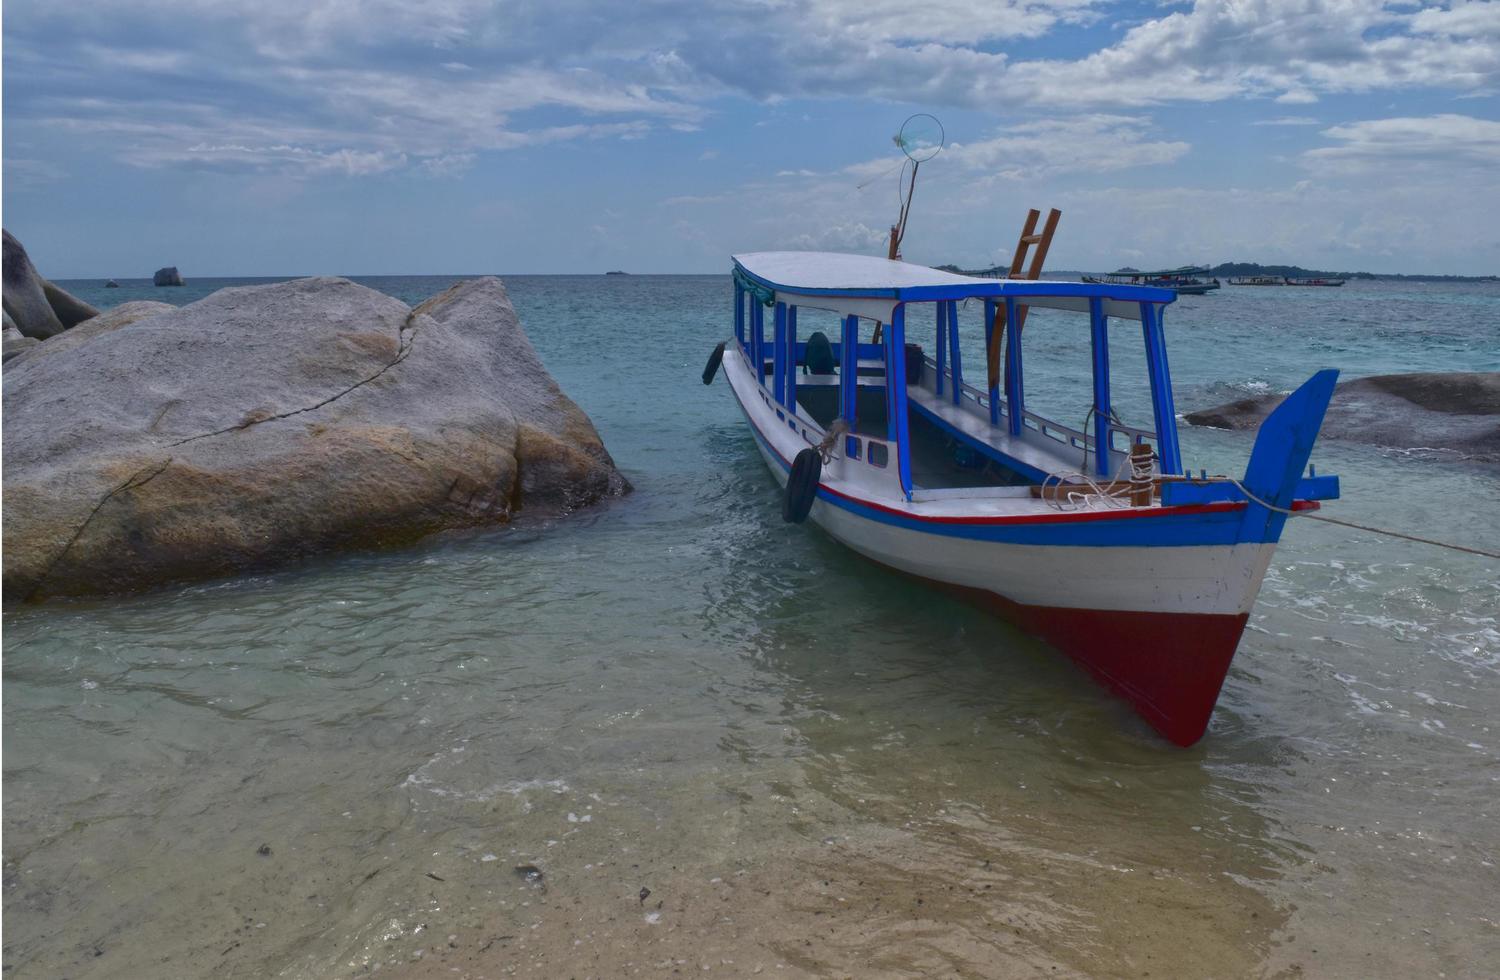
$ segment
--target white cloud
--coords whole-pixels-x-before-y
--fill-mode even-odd
[[[1462,96],[1500,89],[1500,0],[1204,0],[1164,6],[1092,52],[1071,58],[1026,59],[1027,41],[1098,20],[1108,0],[789,0],[637,0],[627,16],[596,0],[266,0],[250,5],[194,0],[14,0],[6,5],[6,129],[43,123],[112,141],[92,146],[142,166],[217,165],[356,174],[436,160],[575,139],[638,139],[659,128],[692,132],[728,96],[745,96],[773,105],[795,98],[841,98],[1007,111],[1075,111],[1247,98],[1311,104],[1331,94],[1430,87]],[[960,148],[999,180],[1167,163],[1188,151],[1185,143],[1147,139],[1141,130],[1097,115],[1031,131],[1016,126],[998,143],[982,141]],[[162,120],[163,126],[132,126],[120,121]],[[244,148],[190,152],[196,146]],[[313,161],[339,161],[310,171]]]
[[[1444,114],[1427,117],[1378,119],[1344,124],[1327,129],[1322,133],[1340,144],[1304,152],[1303,160],[1312,170],[1329,174],[1378,173],[1389,176],[1400,170],[1413,171],[1430,182],[1470,170],[1487,175],[1493,189],[1493,177],[1500,172],[1500,122],[1454,114]]]
[[[1053,103],[1142,105],[1184,100],[1214,101],[1238,95],[1277,95],[1281,103],[1315,102],[1321,93],[1357,92],[1412,86],[1430,86],[1469,90],[1493,84],[1500,72],[1500,48],[1493,25],[1500,2],[1482,0],[1449,10],[1410,12],[1412,4],[1395,0],[1197,0],[1190,11],[1176,11],[1131,29],[1119,42],[1077,61],[1040,61],[1013,65],[1011,74],[1019,81],[1035,79],[1020,98]]]
[[[1258,126],[1304,126],[1319,125],[1319,120],[1313,117],[1305,116],[1283,116],[1274,118],[1254,121],[1251,125]]]

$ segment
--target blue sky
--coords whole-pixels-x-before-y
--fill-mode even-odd
[[[1058,0],[645,0],[611,3],[568,0],[262,0],[251,5],[199,0],[10,0],[4,5],[3,220],[50,278],[142,276],[167,263],[195,275],[724,271],[730,252],[772,248],[822,248],[879,254],[896,209],[895,132],[914,111],[941,117],[951,145],[923,169],[904,250],[911,261],[986,264],[1008,255],[1027,207],[1064,210],[1050,267],[1076,269],[1247,260],[1350,270],[1500,273],[1500,0],[1200,0],[1191,4]]]

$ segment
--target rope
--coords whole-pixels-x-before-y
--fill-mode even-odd
[[[1225,476],[1221,478],[1235,486],[1251,500],[1271,511],[1294,517],[1301,517],[1373,533],[1484,557],[1500,559],[1500,553],[1408,534],[1402,532],[1357,523],[1303,511],[1296,511],[1274,505],[1262,499],[1247,489],[1242,482],[1234,478]]]
[[[775,305],[775,292],[767,287],[753,281],[737,267],[733,271],[733,278],[753,299],[768,307]]]
[[[1132,489],[1131,482],[1121,482],[1119,478],[1128,463],[1132,468],[1132,480],[1152,478],[1154,457],[1143,457],[1140,461],[1127,455],[1106,485],[1101,486],[1096,480],[1085,473],[1068,474],[1048,473],[1041,484],[1041,499],[1049,506],[1058,511],[1066,512],[1091,506],[1096,501],[1114,509],[1126,509],[1132,506],[1128,499]],[[1061,500],[1055,492],[1049,500],[1047,492],[1048,486],[1055,480],[1059,492],[1064,486],[1064,480],[1076,481],[1079,477],[1092,493],[1069,490]]]
[[[832,423],[821,441],[814,447],[819,453],[823,464],[827,465],[832,461],[835,447],[840,437],[850,432],[850,426],[847,420],[843,418],[838,418]]]

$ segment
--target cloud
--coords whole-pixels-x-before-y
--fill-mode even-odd
[[[1323,135],[1337,141],[1339,145],[1305,151],[1301,160],[1314,172],[1343,174],[1392,174],[1403,170],[1415,172],[1429,182],[1469,171],[1492,178],[1500,171],[1500,122],[1455,114],[1443,114],[1426,117],[1390,118],[1349,123],[1324,130]]]
[[[1422,86],[1469,90],[1492,86],[1500,74],[1500,46],[1494,26],[1500,1],[1476,0],[1447,9],[1427,8],[1411,14],[1411,4],[1394,0],[1197,0],[1190,11],[1176,11],[1133,28],[1118,42],[1076,61],[1049,60],[1013,64],[1010,74],[1023,83],[1019,98],[1056,104],[1148,105],[1176,101],[1215,101],[1236,96],[1277,96],[1282,103],[1309,103],[1323,94]]]
[[[1174,162],[1191,150],[1187,142],[1148,139],[1151,120],[1118,115],[1098,114],[1018,123],[992,139],[967,144],[955,143],[944,157],[963,168],[1010,180],[1020,180],[1074,173],[1098,173]]]
[[[888,232],[884,229],[872,228],[860,222],[851,222],[828,225],[814,230],[786,237],[784,247],[796,250],[823,250],[865,252],[879,249],[885,243]]]
[[[444,169],[433,161],[575,139],[639,139],[657,130],[693,131],[737,97],[774,105],[793,99],[840,99],[1017,112],[1039,109],[1087,114],[1130,107],[1247,98],[1310,104],[1333,94],[1428,88],[1464,95],[1500,89],[1500,0],[1201,0],[1146,9],[1153,15],[1123,28],[1103,23],[1109,0],[932,0],[915,8],[906,0],[637,0],[627,18],[598,0],[364,0],[264,0],[252,5],[186,0],[14,0],[6,5],[5,109],[8,134],[47,125],[138,166],[239,166],[297,174],[369,175],[405,166],[427,174]],[[1011,130],[1003,146],[972,143],[964,150],[1001,179],[1146,165],[1178,158],[1188,149],[1091,116],[1044,131]],[[1084,24],[1103,42],[1072,57],[1036,58],[1032,42]],[[121,121],[162,121],[154,130]]]
[[[1303,116],[1283,116],[1269,119],[1257,120],[1250,124],[1254,126],[1304,126],[1319,125],[1319,120],[1313,117]]]

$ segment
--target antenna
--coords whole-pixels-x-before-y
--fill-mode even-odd
[[[910,162],[910,177],[906,177],[904,163],[902,178],[898,179],[898,200],[900,204],[897,222],[891,228],[889,240],[888,259],[900,260],[900,250],[909,216],[918,171],[921,163],[931,159],[944,148],[945,132],[940,120],[929,114],[920,112],[909,117],[892,140]],[[903,181],[906,185],[904,201],[900,186]]]

